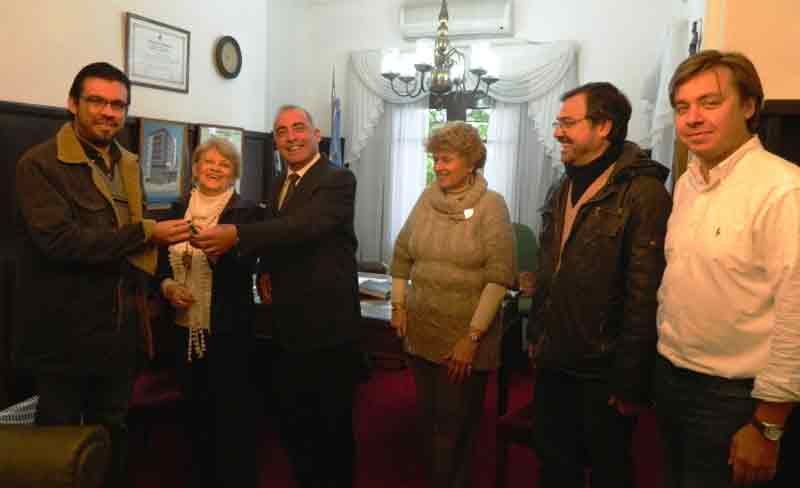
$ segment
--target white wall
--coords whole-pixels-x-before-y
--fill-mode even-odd
[[[576,40],[580,43],[579,64],[579,82],[606,81],[613,83],[627,95],[634,107],[627,138],[638,142],[645,138],[645,126],[641,97],[644,80],[651,72],[657,62],[668,26],[677,18],[686,18],[688,14],[686,3],[681,0],[607,0],[603,1],[583,0],[516,0],[515,5],[517,22],[515,29],[518,37],[547,41],[562,39]]]
[[[270,36],[270,57],[272,61],[270,76],[270,113],[274,112],[281,104],[292,103],[302,105],[310,110],[317,124],[327,136],[330,131],[330,96],[332,71],[335,64],[337,92],[344,100],[346,96],[348,55],[352,50],[374,49],[403,46],[398,23],[399,9],[404,0],[272,0],[270,4],[270,35],[278,36],[278,45]]]
[[[534,40],[577,40],[580,44],[580,82],[606,80],[615,83],[629,96],[635,109],[629,131],[629,138],[639,141],[645,137],[640,96],[644,79],[654,65],[668,24],[677,16],[687,17],[687,2],[680,0],[514,0],[514,19],[516,36]],[[297,78],[294,73],[292,83],[286,81],[287,74],[275,71],[270,75],[280,81],[271,81],[274,96],[278,96],[277,85],[284,85],[295,102],[306,105],[316,117],[324,133],[329,133],[329,102],[331,67],[335,63],[340,96],[346,97],[347,55],[353,50],[411,46],[402,40],[398,24],[399,9],[405,0],[304,0],[308,3],[303,18],[313,50],[294,53],[295,69],[304,70],[305,81],[294,84]],[[282,21],[272,16],[273,25]],[[282,3],[290,0],[277,0]]]
[[[688,8],[688,15],[690,19],[695,19],[702,18],[705,16],[707,8],[707,0],[686,0]]]
[[[313,24],[310,20],[309,0],[266,0],[268,5],[267,49],[269,62],[268,73],[268,94],[266,108],[267,124],[270,130],[275,112],[281,105],[292,104],[307,106],[309,99],[306,91],[310,85],[306,80],[313,63],[323,63],[317,50],[312,47]]]
[[[284,103],[297,103],[308,107],[325,133],[329,132],[329,98],[332,66],[336,66],[338,93],[346,98],[347,55],[353,50],[410,46],[402,40],[398,25],[399,8],[406,0],[229,0],[222,5],[218,0],[3,0],[0,15],[0,43],[13,47],[0,58],[0,99],[48,105],[64,106],[70,81],[83,64],[102,59],[124,67],[124,12],[129,11],[191,31],[190,93],[185,94],[134,86],[131,115],[239,126],[252,130],[269,130],[275,110]],[[672,17],[685,13],[687,3],[681,0],[514,0],[516,36],[536,40],[574,39],[580,42],[580,82],[605,79],[618,84],[635,104],[629,136],[636,141],[644,138],[639,97],[644,77],[654,62],[666,25]],[[245,53],[242,73],[236,80],[226,80],[217,74],[212,57],[215,39],[223,35],[234,35]]]
[[[0,44],[7,49],[0,58],[0,100],[57,106],[65,106],[69,87],[79,69],[90,62],[104,60],[124,69],[124,13],[128,11],[187,30],[191,33],[189,94],[136,86],[132,88],[131,115],[198,123],[210,123],[243,127],[249,130],[265,131],[268,126],[266,110],[267,78],[267,7],[264,0],[74,0],[0,0]],[[223,79],[217,72],[213,59],[215,41],[223,35],[233,35],[243,50],[243,68],[238,78],[231,80]]]

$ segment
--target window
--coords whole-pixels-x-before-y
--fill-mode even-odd
[[[467,123],[476,127],[480,134],[482,140],[485,144],[487,141],[489,122],[491,114],[491,109],[467,109]]]
[[[447,122],[447,113],[446,109],[437,109],[431,108],[428,112],[428,133],[427,135],[429,138],[433,131],[439,128]],[[435,174],[433,166],[433,158],[430,153],[426,153],[426,185],[432,183],[435,179]]]

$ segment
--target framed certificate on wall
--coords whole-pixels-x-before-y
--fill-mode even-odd
[[[126,13],[126,37],[125,66],[126,72],[132,84],[186,93],[189,91],[189,71],[190,37],[189,31],[131,13]]]

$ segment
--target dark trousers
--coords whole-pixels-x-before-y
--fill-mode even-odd
[[[350,488],[354,483],[355,441],[353,427],[353,406],[355,387],[364,367],[361,353],[355,345],[347,344],[320,350],[306,351],[280,351],[276,357],[273,369],[273,381],[281,439],[292,466],[295,478],[300,488]]]
[[[461,383],[456,384],[448,379],[446,367],[415,356],[410,356],[409,364],[414,378],[423,431],[428,458],[431,462],[430,486],[438,488],[465,488],[471,486],[473,464],[471,463],[475,439],[481,420],[488,376],[487,372],[474,372]]]
[[[207,351],[202,359],[194,358],[190,364],[186,359],[187,328],[177,327],[182,352],[178,361],[178,376],[186,398],[185,421],[184,425],[189,441],[188,473],[191,487],[208,487],[255,488],[258,482],[256,454],[256,430],[253,388],[250,379],[250,361],[253,342],[249,337],[242,337],[230,334],[214,334],[206,338]]]
[[[636,418],[619,414],[608,402],[611,393],[606,382],[584,380],[555,370],[539,369],[535,386],[532,442],[541,464],[540,488],[583,488],[585,484],[585,466],[591,466],[591,487],[596,488],[624,488],[633,486],[633,474],[631,448],[632,434]]]
[[[757,401],[751,397],[753,379],[728,379],[707,375],[676,367],[660,355],[657,360],[654,375],[654,391],[658,423],[662,441],[665,470],[665,488],[722,488],[733,487],[731,466],[727,463],[732,436],[750,421]],[[768,486],[785,486],[780,484],[795,467],[797,460],[788,461],[785,457],[787,450],[782,447],[776,482]],[[790,448],[795,440],[788,434],[784,440]]]
[[[112,376],[76,376],[49,374],[40,374],[36,376],[37,390],[39,397],[35,419],[37,425],[44,426],[94,424],[103,425],[110,433],[112,444],[112,453],[109,468],[105,478],[105,486],[116,488],[128,486],[127,465],[127,454],[128,438],[125,423],[132,387],[132,375],[124,374]]]

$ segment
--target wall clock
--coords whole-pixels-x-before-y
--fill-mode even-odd
[[[242,66],[242,53],[238,42],[231,36],[224,36],[217,42],[215,52],[215,60],[217,68],[222,76],[229,79],[236,78],[240,73]]]

